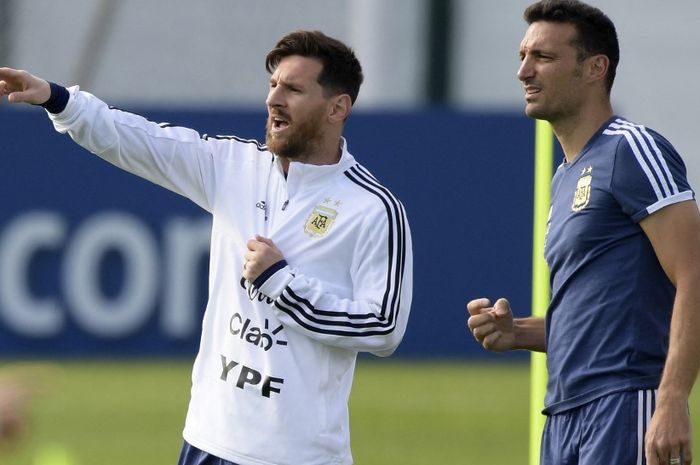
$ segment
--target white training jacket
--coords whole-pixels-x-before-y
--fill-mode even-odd
[[[64,111],[50,116],[57,131],[68,134],[80,145],[111,163],[188,198],[213,215],[209,280],[209,299],[204,317],[200,348],[193,368],[191,397],[183,437],[193,446],[237,464],[311,465],[352,464],[347,407],[357,353],[364,350],[383,357],[392,354],[404,335],[412,296],[412,243],[404,209],[397,199],[351,156],[343,139],[342,157],[337,164],[320,166],[291,162],[286,179],[276,157],[255,141],[231,137],[210,137],[185,128],[153,123],[138,115],[108,107],[104,102],[76,87],[69,88],[70,98]],[[243,260],[247,241],[257,234],[271,238],[287,259],[256,280],[256,287],[242,278]]]

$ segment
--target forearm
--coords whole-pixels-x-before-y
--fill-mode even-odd
[[[516,318],[513,323],[514,327],[514,344],[513,349],[516,350],[520,349],[541,352],[546,352],[545,322],[544,318],[536,317]]]
[[[411,296],[410,280],[396,290],[402,294],[394,300],[396,305],[382,306],[382,298],[357,298],[353,299],[339,296],[329,291],[324,282],[293,272],[288,266],[284,266],[269,277],[260,287],[260,291],[274,299],[278,318],[286,327],[293,328],[324,344],[351,350],[371,352],[377,355],[388,355],[393,352],[400,342],[404,334],[410,308]]]
[[[700,332],[700,288],[696,285],[679,285],[675,299],[669,339],[669,349],[658,394],[659,402],[676,399],[686,403],[700,368],[700,340],[697,336]]]
[[[105,160],[127,171],[189,198],[204,208],[210,210],[207,188],[211,173],[211,147],[207,146],[196,131],[178,126],[161,125],[150,121],[139,115],[110,107],[93,95],[80,91],[76,87],[70,89],[69,97],[62,111],[48,114],[56,130],[61,133],[68,133],[76,143]]]

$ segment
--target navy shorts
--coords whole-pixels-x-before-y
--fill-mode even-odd
[[[180,455],[178,465],[237,465],[237,464],[217,457],[203,451],[191,445],[187,441],[183,441],[183,444]]]
[[[656,403],[654,390],[615,392],[579,407],[547,417],[542,438],[540,465],[596,465],[605,464],[628,465],[642,465],[647,463],[644,457],[644,437]]]

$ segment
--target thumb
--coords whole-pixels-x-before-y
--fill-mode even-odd
[[[20,90],[9,93],[7,98],[10,103],[27,103],[41,105],[50,99],[50,88],[48,84],[43,85],[43,83],[35,87],[31,87],[24,90]]]
[[[10,103],[25,103],[23,102],[33,103],[31,97],[32,91],[17,91],[9,94],[7,98]]]
[[[503,317],[513,313],[512,312],[509,301],[504,298],[499,298],[494,305],[494,312],[497,317]]]

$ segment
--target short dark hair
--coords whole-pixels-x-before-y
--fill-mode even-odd
[[[609,95],[611,91],[620,57],[618,38],[614,24],[601,10],[577,0],[542,0],[529,6],[524,13],[524,19],[529,24],[538,21],[546,21],[571,24],[575,27],[577,32],[572,44],[579,49],[579,61],[590,56],[600,54],[606,55],[609,60],[609,66],[606,77],[606,89]]]
[[[320,60],[323,68],[318,78],[318,82],[324,89],[327,95],[333,95],[345,93],[349,95],[353,105],[358,95],[360,86],[363,80],[362,68],[352,49],[340,41],[325,35],[319,31],[295,31],[281,38],[272,50],[266,56],[266,68],[271,74],[283,58],[295,55],[313,58]]]

